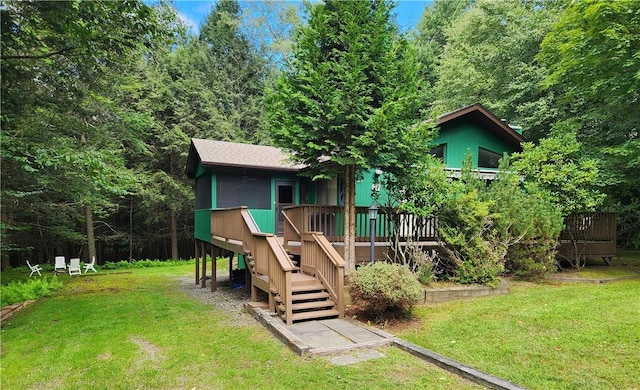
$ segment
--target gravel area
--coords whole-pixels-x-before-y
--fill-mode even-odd
[[[199,301],[205,304],[213,305],[225,313],[227,317],[224,322],[228,321],[230,325],[241,326],[259,326],[258,322],[246,311],[244,306],[250,299],[250,294],[243,288],[237,288],[233,289],[229,288],[229,280],[228,275],[218,275],[217,282],[217,291],[211,292],[210,280],[207,280],[207,284],[205,288],[201,288],[200,284],[196,285],[193,276],[178,277],[179,289],[186,292]]]

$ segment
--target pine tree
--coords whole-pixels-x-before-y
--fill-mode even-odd
[[[419,120],[423,104],[418,84],[417,70],[413,49],[406,40],[398,35],[396,26],[391,17],[392,2],[383,0],[345,2],[330,1],[310,7],[309,24],[298,31],[289,68],[280,77],[268,99],[270,124],[275,142],[291,153],[293,159],[310,167],[308,173],[316,179],[345,175],[345,259],[352,270],[355,265],[355,185],[357,173],[370,168],[381,168],[389,172],[400,171],[426,153],[426,127]]]

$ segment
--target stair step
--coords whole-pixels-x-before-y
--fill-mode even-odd
[[[292,293],[310,292],[313,291],[325,290],[324,286],[320,283],[316,281],[316,282],[312,284],[302,285],[292,285]]]
[[[292,311],[296,311],[313,309],[326,308],[331,308],[335,307],[335,303],[330,300],[326,300],[322,301],[314,301],[298,303],[292,303]]]
[[[325,300],[323,301],[314,301],[298,303],[292,303],[292,312],[296,312],[316,309],[325,308],[335,308],[335,303],[330,300]],[[286,306],[282,303],[277,306],[278,312],[284,312]]]
[[[330,297],[329,293],[325,291],[324,291],[319,292],[303,293],[298,294],[294,294],[292,297],[294,301],[304,301],[313,300],[326,299]]]
[[[328,309],[324,310],[313,311],[294,313],[292,316],[292,321],[297,321],[313,319],[332,317],[339,317],[339,312],[334,309]]]

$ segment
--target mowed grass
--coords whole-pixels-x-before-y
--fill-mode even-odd
[[[16,314],[2,329],[0,368],[1,386],[5,389],[348,389],[356,388],[381,389],[411,388],[418,389],[470,389],[479,387],[439,369],[395,348],[380,349],[387,357],[347,366],[332,366],[324,358],[303,358],[293,353],[259,324],[239,326],[234,325],[234,315],[195,300],[189,294],[178,289],[177,276],[193,276],[193,265],[156,268],[135,269],[130,272],[62,278],[66,286],[51,297],[41,299]]]
[[[409,341],[530,389],[640,389],[640,278],[599,284],[587,283],[541,283],[511,282],[511,294],[468,301],[461,301],[421,307],[416,311],[418,319],[413,325],[395,334]],[[588,271],[581,274],[588,279],[595,275],[600,278],[627,276],[627,271],[636,272],[640,263],[640,254],[623,254],[611,268],[599,268],[597,272]]]

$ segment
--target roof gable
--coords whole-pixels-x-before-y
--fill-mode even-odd
[[[490,111],[479,103],[474,104],[446,114],[442,114],[437,123],[440,127],[453,122],[459,119],[463,119],[471,121],[478,124],[509,144],[520,150],[522,143],[527,141],[526,138],[517,132],[497,117]]]
[[[304,167],[293,163],[289,158],[281,149],[270,146],[246,144],[230,142],[192,138],[186,168],[187,177],[194,178],[198,161],[205,167],[247,168],[252,169],[283,171],[298,171]]]

